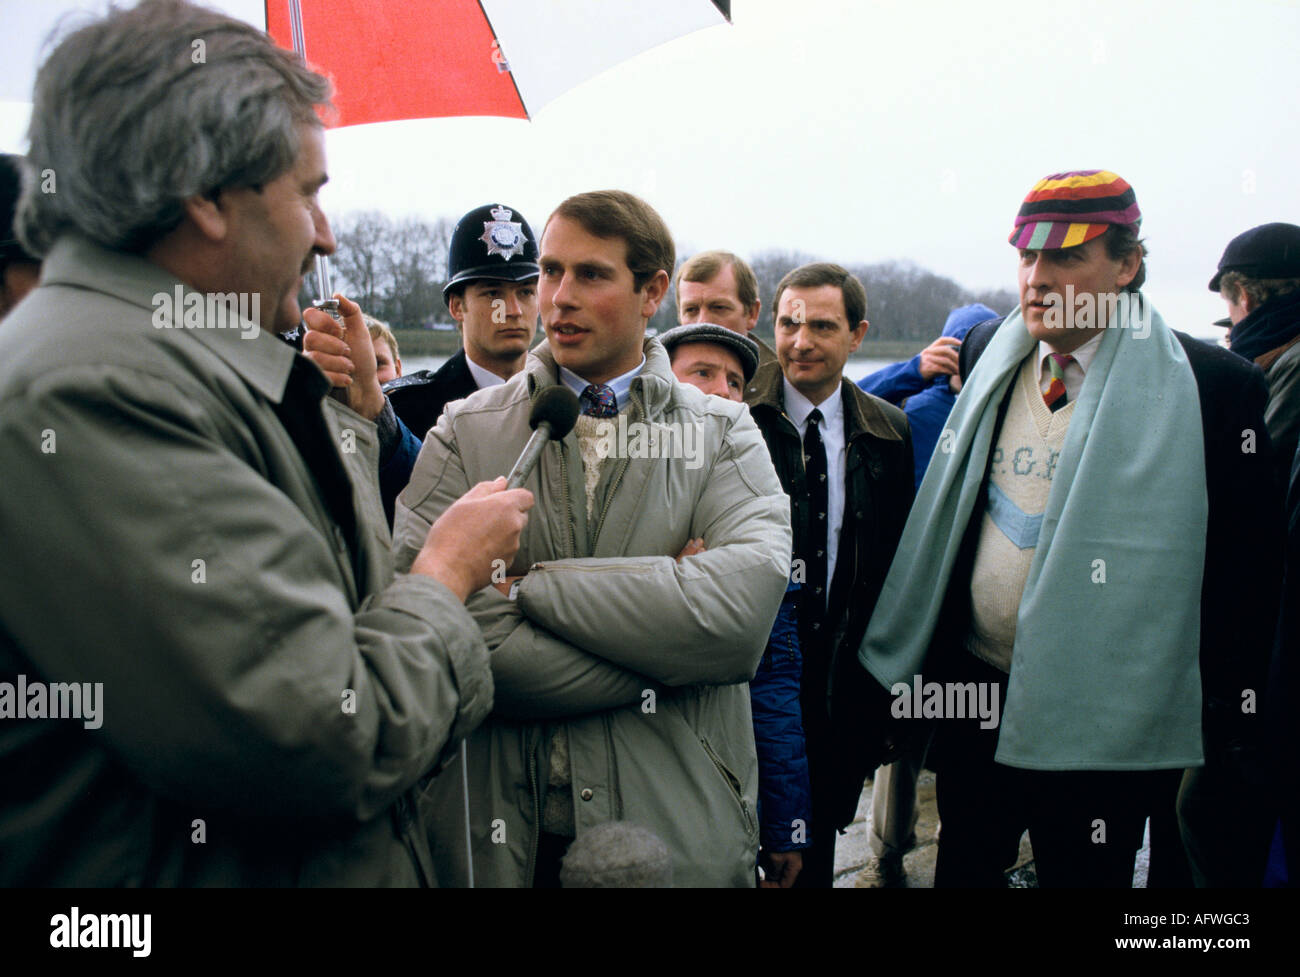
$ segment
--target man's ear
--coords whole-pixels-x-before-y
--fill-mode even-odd
[[[751,307],[746,313],[746,318],[748,325],[748,330],[751,331],[755,328],[761,311],[761,301],[756,300]]]
[[[462,293],[458,292],[448,296],[447,301],[448,310],[457,324],[458,328],[462,326],[465,318],[465,307]]]
[[[1116,281],[1117,287],[1121,289],[1128,285],[1136,276],[1141,265],[1143,255],[1140,247],[1135,247],[1122,259],[1120,270]]]
[[[659,269],[643,288],[644,298],[641,316],[648,321],[654,315],[667,293],[669,285],[669,278],[666,271]]]
[[[197,195],[187,198],[183,204],[185,215],[204,238],[217,243],[225,239],[228,230],[228,222],[227,215],[220,203],[221,191],[217,190],[210,195]]]
[[[860,321],[857,328],[853,331],[852,336],[853,336],[850,347],[850,352],[856,352],[864,338],[869,328],[869,321],[864,319]]]

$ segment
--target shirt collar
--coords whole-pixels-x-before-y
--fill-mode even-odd
[[[467,353],[466,362],[478,388],[481,389],[506,383],[505,379],[481,366],[471,359]]]
[[[834,424],[841,423],[842,405],[841,391],[839,387],[823,402],[815,405],[794,387],[787,379],[783,378],[784,398],[785,410],[798,429],[803,430],[806,422],[814,407],[820,410],[824,421],[828,428]]]
[[[646,363],[646,358],[643,353],[640,363],[632,370],[607,382],[605,385],[610,387],[614,393],[617,408],[620,412],[627,403],[632,382],[640,373]],[[559,371],[560,380],[576,394],[580,395],[591,383],[561,365]]]

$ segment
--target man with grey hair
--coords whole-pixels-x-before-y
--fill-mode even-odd
[[[343,332],[353,358],[321,366],[350,372],[346,404],[324,397],[330,381],[277,335],[299,323],[296,296],[313,255],[333,252],[334,240],[316,197],[326,178],[319,108],[327,104],[328,82],[246,23],[175,0],[148,0],[69,33],[43,63],[35,85],[29,165],[56,175],[58,192],[43,193],[30,182],[18,208],[18,237],[44,264],[42,282],[0,328],[0,466],[7,474],[0,515],[7,556],[0,564],[0,675],[27,692],[16,717],[46,717],[44,682],[63,688],[92,680],[103,690],[96,729],[45,721],[1,723],[0,885],[405,885],[434,882],[425,836],[414,813],[415,791],[491,707],[492,687],[484,641],[462,601],[489,582],[492,559],[512,559],[532,496],[484,482],[453,503],[421,542],[408,574],[394,576],[377,483],[377,415],[383,404],[361,310],[345,299]],[[13,719],[12,701],[0,694],[0,715]]]

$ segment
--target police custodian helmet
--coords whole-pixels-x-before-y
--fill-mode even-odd
[[[448,279],[443,289],[444,301],[454,286],[471,280],[484,278],[517,282],[539,277],[538,249],[536,236],[523,216],[501,204],[488,204],[469,212],[460,219],[452,235],[449,248]]]

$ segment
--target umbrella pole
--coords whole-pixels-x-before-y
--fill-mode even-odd
[[[330,285],[328,257],[324,255],[316,255],[318,299],[313,305],[326,311],[336,319],[340,319],[337,301],[333,299],[333,294]],[[305,36],[302,19],[301,0],[291,0],[289,5],[290,27],[294,52],[306,63]],[[335,394],[336,398],[346,403],[346,393],[341,396]]]
[[[462,741],[461,751],[462,782],[465,822],[465,833],[468,875],[468,888],[474,888],[473,860],[470,827],[469,796],[468,791],[467,739]]]

